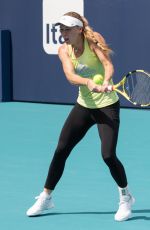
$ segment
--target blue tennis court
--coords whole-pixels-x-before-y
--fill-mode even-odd
[[[72,107],[71,105],[58,105],[11,102],[9,103],[0,103],[0,112],[1,116],[0,123],[0,135],[1,139],[0,150],[0,172],[1,206],[0,225],[2,230],[15,229],[22,229],[39,230],[43,229],[70,230],[77,230],[119,229],[123,230],[125,229],[148,230],[150,222],[150,203],[149,199],[150,187],[149,179],[150,169],[150,163],[149,145],[150,147],[149,132],[150,126],[149,122],[150,110],[121,109],[121,121],[120,134],[118,144],[118,155],[122,161],[126,169],[129,183],[129,187],[136,199],[136,203],[133,207],[133,215],[131,219],[125,222],[118,223],[114,221],[114,215],[118,207],[119,196],[117,188],[112,179],[107,168],[101,158],[99,140],[96,127],[91,128],[84,139],[81,141],[73,151],[67,162],[64,174],[56,189],[53,194],[53,199],[56,207],[53,210],[42,216],[30,218],[26,216],[26,210],[34,203],[34,197],[38,195],[42,191],[50,162],[58,140],[60,130],[68,114]]]

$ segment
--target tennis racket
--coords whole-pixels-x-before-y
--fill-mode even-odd
[[[113,90],[119,93],[129,101],[135,105],[137,105],[143,107],[150,106],[150,73],[147,72],[143,70],[136,70],[130,72],[122,78],[122,80],[117,84],[112,86],[108,86],[108,90]]]

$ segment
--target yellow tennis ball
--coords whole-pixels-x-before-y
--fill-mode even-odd
[[[103,83],[103,76],[99,74],[96,74],[93,78],[93,80],[95,84],[102,85]]]

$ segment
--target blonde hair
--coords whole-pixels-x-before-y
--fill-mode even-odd
[[[108,46],[103,37],[100,33],[96,32],[90,27],[87,19],[79,14],[75,12],[69,12],[63,15],[66,15],[71,16],[78,19],[83,22],[83,33],[85,37],[89,42],[91,45],[91,43],[95,44],[98,48],[100,48],[103,53],[108,57],[109,57],[111,53],[113,53],[112,49]]]

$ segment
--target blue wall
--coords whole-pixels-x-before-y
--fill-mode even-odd
[[[49,55],[44,52],[43,46],[42,17],[42,0],[0,0],[0,29],[7,29],[11,31],[12,43],[13,85],[13,100],[18,101],[26,101],[56,103],[74,103],[77,95],[77,88],[68,83],[63,73],[60,62],[57,55]],[[150,1],[146,0],[93,0],[95,1],[87,0],[84,3],[84,13],[94,30],[101,32],[114,51],[114,54],[112,58],[115,68],[114,82],[120,81],[121,76],[129,71],[136,69],[141,69],[150,70],[150,62],[149,58],[150,44],[149,15],[150,7]],[[121,97],[121,99],[121,105],[124,106],[133,106]]]

